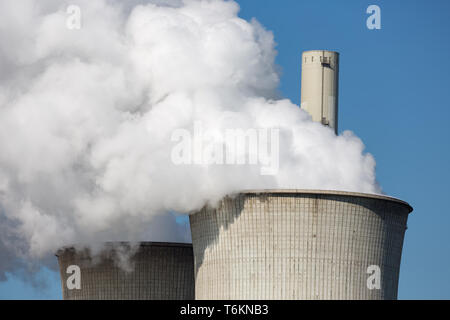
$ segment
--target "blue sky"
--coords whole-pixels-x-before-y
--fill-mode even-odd
[[[448,143],[450,132],[448,121],[450,114],[450,0],[426,0],[349,1],[327,0],[304,1],[300,0],[237,0],[241,7],[240,16],[246,19],[256,18],[268,29],[273,31],[279,52],[277,61],[282,70],[281,94],[299,104],[300,99],[301,51],[315,49],[326,49],[339,51],[341,55],[340,75],[339,130],[351,130],[363,140],[368,151],[375,156],[377,163],[377,177],[385,193],[408,201],[415,209],[409,219],[402,260],[399,289],[399,299],[450,299],[450,218],[447,202],[449,194],[450,168],[450,150]],[[38,274],[40,278],[49,280],[46,288],[36,288],[11,275],[7,281],[0,283],[0,298],[61,299],[59,278],[56,272],[45,270]],[[381,30],[369,30],[366,26],[366,8],[373,3],[381,7]]]

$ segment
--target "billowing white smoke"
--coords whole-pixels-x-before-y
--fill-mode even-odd
[[[41,258],[65,244],[120,240],[184,241],[189,238],[185,229],[176,224],[174,212],[187,212],[200,208],[207,202],[214,203],[225,195],[245,189],[290,188],[334,189],[374,193],[379,191],[375,179],[375,161],[371,155],[363,153],[364,144],[349,131],[337,137],[331,130],[311,121],[308,115],[291,102],[277,98],[279,78],[274,62],[276,53],[272,34],[255,21],[248,22],[238,17],[239,6],[233,1],[212,0],[156,1],[142,5],[122,5],[121,1],[77,0],[76,4],[81,10],[81,29],[69,28],[73,11],[66,11],[71,3],[58,0],[36,1],[0,1],[0,236],[1,246],[18,256]],[[177,132],[194,132],[197,125],[211,134],[215,143],[222,142],[223,134],[230,129],[276,129],[279,135],[279,169],[275,175],[261,175],[261,165],[178,164],[173,159]]]

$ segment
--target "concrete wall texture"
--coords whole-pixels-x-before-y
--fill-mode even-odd
[[[396,299],[403,241],[408,214],[413,210],[407,203],[390,197],[343,192],[288,190],[248,191],[223,200],[217,209],[206,208],[190,216],[195,266],[195,299]],[[380,288],[368,288],[368,278],[374,273],[367,268],[374,265],[380,269]]]
[[[100,255],[92,256],[89,250],[76,250],[72,248],[68,248],[58,251],[57,255],[60,268],[63,295],[63,299],[68,300],[177,300],[194,299],[194,286],[193,253],[191,244],[161,243],[141,243],[136,248],[125,243],[113,243],[107,245],[107,249],[103,251]],[[75,274],[69,266],[78,266],[80,271],[80,289],[71,289],[67,282],[73,283],[72,279],[68,279]],[[130,259],[124,263],[123,257],[129,255]]]

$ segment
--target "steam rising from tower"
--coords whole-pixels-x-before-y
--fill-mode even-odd
[[[175,212],[197,212],[206,204],[216,204],[227,195],[250,189],[303,189],[340,190],[369,193],[381,193],[375,174],[375,160],[358,137],[348,130],[336,135],[328,128],[312,121],[309,114],[287,99],[279,99],[279,70],[275,63],[276,52],[273,34],[255,20],[247,21],[239,17],[239,5],[233,0],[184,0],[180,1],[138,0],[125,4],[119,0],[78,0],[77,4],[82,10],[82,28],[75,31],[66,29],[67,11],[61,0],[23,1],[18,5],[0,0],[0,39],[7,43],[0,55],[0,260],[0,280],[7,271],[17,270],[16,257],[40,264],[59,248],[83,243],[90,248],[106,241],[128,241],[189,242],[188,228],[177,223]],[[279,132],[279,171],[272,176],[262,176],[260,165],[176,164],[171,157],[178,142],[173,140],[173,133],[181,131],[189,133],[187,139],[195,140],[195,125],[199,121],[206,133],[202,140],[205,152],[224,144],[224,133],[230,129],[237,131],[259,130]],[[330,65],[304,66],[304,89],[318,84],[313,75],[326,86],[336,60],[330,59]],[[321,86],[319,99],[313,93],[303,92],[304,109],[312,114],[314,104],[323,106]],[[247,148],[236,151],[236,159],[250,159],[254,152]],[[333,87],[325,97],[337,96],[337,80]],[[333,122],[328,110],[325,120]],[[322,123],[322,108],[320,116],[313,119]],[[325,58],[332,55],[318,51]]]

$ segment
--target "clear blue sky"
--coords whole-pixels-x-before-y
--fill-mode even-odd
[[[450,0],[388,0],[384,1],[338,0],[237,0],[241,7],[241,17],[248,19],[255,17],[268,29],[274,32],[279,54],[277,60],[282,69],[281,93],[298,104],[300,100],[300,55],[303,50],[320,49],[335,50],[341,52],[340,79],[340,104],[339,119],[340,130],[352,130],[365,142],[368,151],[374,155],[377,161],[377,177],[385,193],[408,201],[415,209],[408,222],[402,261],[399,289],[399,299],[450,299],[450,217],[447,200],[450,195],[450,151],[449,147],[450,129],[448,124],[450,112]],[[50,279],[50,286],[45,290],[37,290],[13,277],[0,284],[0,298],[61,298],[59,278],[55,272],[43,271],[40,276]],[[366,9],[371,3],[381,6],[382,30],[368,30],[366,26]]]

